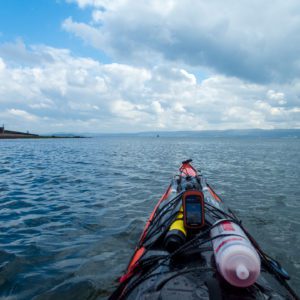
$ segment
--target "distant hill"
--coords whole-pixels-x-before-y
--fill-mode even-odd
[[[176,137],[189,138],[187,137],[196,138],[228,138],[232,137],[249,138],[300,138],[300,129],[276,129],[272,130],[254,129],[247,129],[243,130],[214,130],[192,131],[151,131],[147,132],[127,133],[81,133],[86,136],[103,137],[107,136],[120,137],[125,136],[132,137]]]
[[[243,138],[251,137],[274,138],[284,138],[288,137],[299,138],[300,136],[300,129],[287,129],[273,130],[251,129],[247,129],[243,130],[215,130],[193,131],[186,131],[164,132],[159,132],[160,137],[166,136],[171,137],[203,137],[201,138],[207,137],[207,138],[211,137],[215,138],[234,137],[245,137]],[[139,133],[138,135],[144,136],[151,135],[156,135],[157,132],[149,132],[147,133]]]

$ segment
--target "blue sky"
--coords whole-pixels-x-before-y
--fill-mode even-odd
[[[300,4],[297,0],[279,1],[257,1],[242,2],[228,1],[225,6],[222,1],[163,0],[142,1],[124,0],[2,0],[0,4],[0,122],[12,129],[33,131],[41,133],[54,132],[124,132],[162,130],[239,129],[248,128],[300,128]]]
[[[17,39],[22,39],[27,45],[36,44],[41,44],[50,45],[53,47],[70,49],[74,55],[82,55],[92,57],[106,63],[110,62],[110,58],[101,51],[95,49],[83,43],[81,43],[73,36],[64,31],[61,27],[63,21],[70,16],[74,16],[78,20],[84,22],[88,22],[91,13],[90,9],[84,10],[80,9],[75,3],[67,3],[62,0],[31,0],[27,1],[17,0],[0,1],[0,43],[15,41]]]

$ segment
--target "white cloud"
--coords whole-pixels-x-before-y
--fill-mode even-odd
[[[2,70],[3,72],[6,66],[2,58],[0,56],[0,73]]]
[[[104,12],[100,10],[94,10],[92,14],[92,18],[93,22],[97,23],[101,23],[101,22],[103,18]],[[67,30],[70,28],[66,28]],[[66,22],[62,23],[65,24],[65,23]]]
[[[145,112],[139,110],[138,106],[137,106],[132,103],[128,101],[120,100],[116,100],[111,103],[111,113],[116,116],[129,120],[129,122],[134,123],[140,123],[143,119],[143,117],[146,117],[146,113],[143,113]]]
[[[77,37],[81,37],[88,44],[90,44],[96,48],[100,49],[103,48],[105,42],[104,41],[104,37],[102,33],[95,28],[91,26],[84,23],[73,22],[72,18],[70,17],[64,21],[62,25],[62,28],[66,30],[74,33]]]
[[[109,53],[117,60],[141,65],[150,64],[155,60],[166,60],[182,64],[208,68],[218,73],[241,78],[254,82],[269,83],[273,81],[282,82],[288,82],[299,77],[300,71],[299,46],[300,44],[299,4],[298,0],[276,1],[227,1],[225,5],[223,0],[212,1],[172,0],[158,1],[112,0],[72,0],[82,8],[88,7],[93,10],[91,23],[81,23],[69,18],[63,24],[64,29],[74,34],[95,47]]]
[[[38,117],[34,115],[29,113],[26,111],[18,109],[10,109],[6,112],[10,115],[14,116],[18,118],[24,119],[26,121],[37,121],[38,119]]]
[[[174,103],[173,107],[173,111],[177,113],[185,113],[186,111],[186,110],[183,105],[184,104],[182,104],[178,102]]]
[[[0,46],[0,113],[1,121],[7,125],[20,126],[31,131],[43,132],[66,131],[115,132],[153,130],[161,129],[174,130],[220,129],[239,128],[300,128],[300,111],[299,98],[300,80],[295,80],[290,84],[270,84],[266,85],[250,83],[234,77],[213,75],[199,83],[189,71],[166,64],[155,65],[148,68],[116,63],[102,64],[90,58],[76,57],[66,50],[42,46],[22,47],[23,64],[15,65],[7,54],[7,44]],[[15,54],[18,58],[20,43],[16,42]],[[13,49],[12,43],[9,49]]]
[[[277,102],[281,105],[287,104],[286,103],[285,97],[284,93],[280,92],[276,92],[273,90],[268,90],[267,95],[270,100],[273,100]]]
[[[159,101],[154,101],[151,103],[151,107],[152,107],[154,112],[159,115],[160,114],[164,113],[164,110],[161,105]]]

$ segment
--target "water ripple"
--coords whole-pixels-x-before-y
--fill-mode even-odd
[[[300,263],[296,245],[300,242],[299,187],[300,140],[222,139],[129,138],[96,138],[81,140],[72,139],[46,140],[0,140],[0,173],[1,177],[0,192],[1,227],[0,238],[0,298],[13,299],[105,299],[114,288],[116,279],[126,267],[147,218],[181,161],[190,157],[194,158],[195,166],[203,170],[211,184],[229,205],[237,212],[251,232],[268,252],[282,262],[293,278],[291,284],[300,290]]]

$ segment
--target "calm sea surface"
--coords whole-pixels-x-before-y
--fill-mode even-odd
[[[27,140],[0,140],[0,299],[105,299],[115,287],[115,280],[124,271],[147,218],[161,195],[168,185],[172,176],[177,170],[182,160],[193,158],[195,167],[200,168],[215,189],[244,222],[244,224],[270,255],[281,261],[292,277],[291,284],[300,294],[300,139],[212,139],[144,138],[127,138],[114,138]]]

